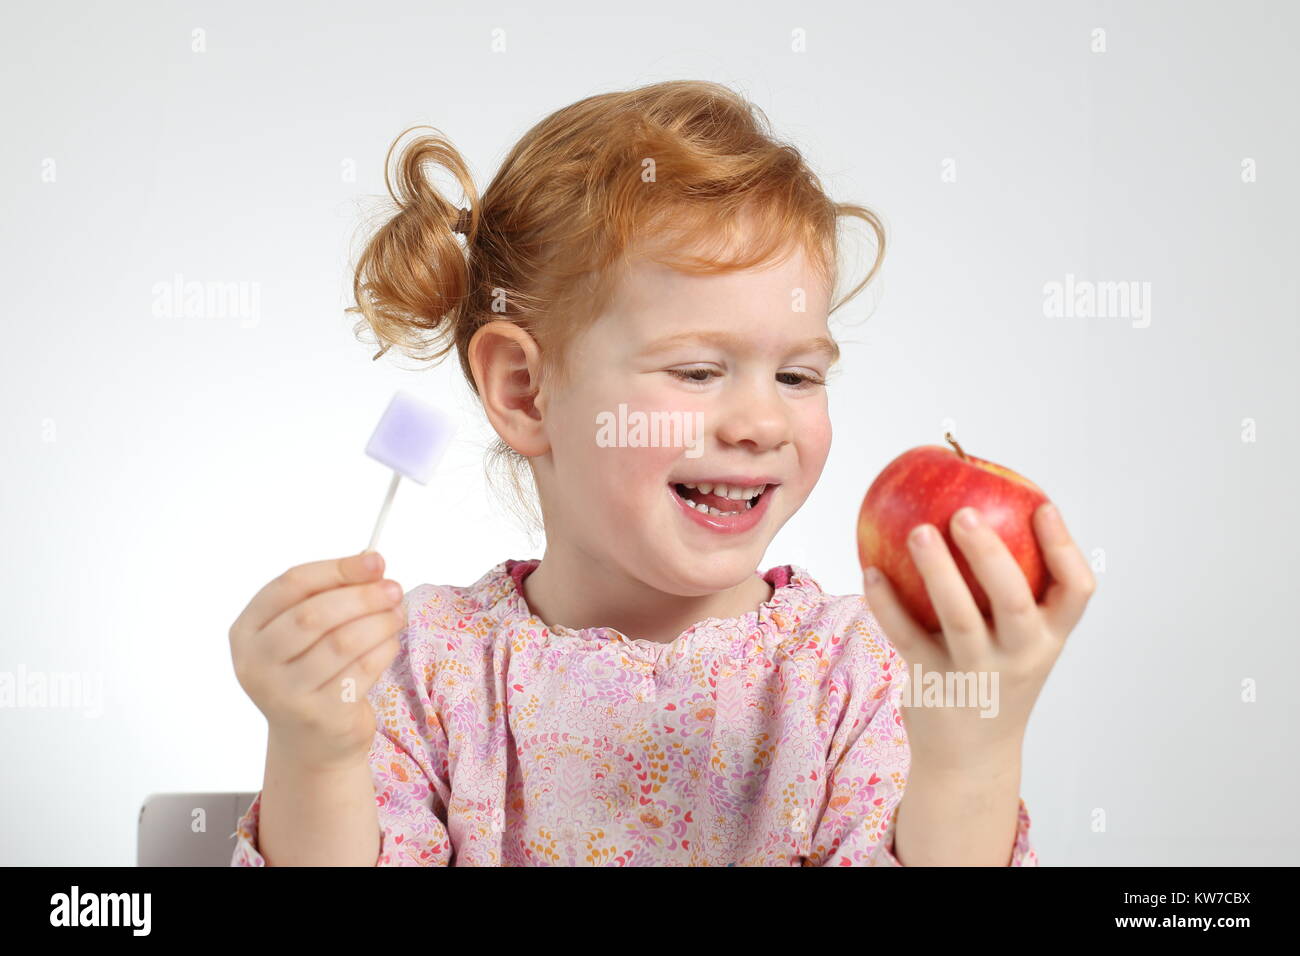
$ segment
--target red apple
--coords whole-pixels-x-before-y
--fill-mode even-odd
[[[1002,539],[1024,573],[1036,601],[1041,601],[1050,579],[1033,529],[1032,515],[1048,498],[1039,487],[1010,469],[966,454],[949,433],[944,436],[953,449],[932,445],[913,448],[891,461],[872,483],[862,502],[857,527],[859,559],[863,569],[873,565],[887,576],[905,609],[931,633],[942,629],[907,543],[907,536],[917,525],[931,523],[940,531],[981,612],[991,620],[991,608],[986,594],[950,533],[951,516],[963,506],[973,506]]]

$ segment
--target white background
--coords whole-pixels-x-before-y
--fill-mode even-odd
[[[351,333],[349,268],[383,188],[383,157],[396,134],[420,122],[439,127],[469,159],[482,190],[515,140],[543,115],[590,94],[673,78],[717,79],[750,96],[810,161],[835,199],[865,203],[885,216],[890,245],[881,284],[832,317],[845,368],[830,388],[835,441],[820,486],[774,541],[762,565],[801,564],[831,593],[861,592],[853,521],[870,478],[905,448],[938,441],[949,418],[968,452],[1022,471],[1054,497],[1085,553],[1105,556],[1097,594],[1051,678],[1030,722],[1022,787],[1043,864],[1294,864],[1300,861],[1296,793],[1297,359],[1297,7],[1282,3],[1026,3],[654,4],[631,16],[606,3],[523,5],[416,3],[52,3],[11,8],[0,36],[0,93],[4,106],[0,423],[3,445],[0,670],[103,674],[103,714],[34,707],[0,709],[0,863],[133,865],[137,808],[151,792],[259,789],[266,725],[233,677],[226,630],[255,590],[290,565],[364,548],[390,475],[361,450],[394,387],[411,388],[463,418],[462,434],[429,488],[403,482],[379,546],[399,582],[469,584],[501,560],[542,554],[486,491],[481,460],[491,434],[453,359],[428,372],[391,356],[377,363]],[[1124,318],[1046,318],[1043,288],[1064,278],[1151,283],[1150,326]],[[259,321],[154,316],[155,285],[179,274],[188,280],[258,283]],[[1257,181],[1242,182],[1242,160],[1254,159]],[[206,52],[191,51],[193,30],[205,30]],[[802,29],[807,52],[791,52],[792,31]],[[944,159],[956,160],[956,182],[942,181]],[[1256,681],[1257,701],[1242,701],[1243,681]]]

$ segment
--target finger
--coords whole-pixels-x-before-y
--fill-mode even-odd
[[[926,524],[915,527],[908,537],[908,547],[922,578],[943,631],[945,642],[955,664],[966,670],[985,655],[990,643],[987,625],[970,591],[944,538],[933,525]]]
[[[1026,645],[1041,634],[1041,613],[1024,572],[999,534],[985,521],[976,508],[968,506],[959,509],[952,517],[950,532],[987,597],[993,617],[996,639],[1009,650],[1015,650]]]
[[[324,635],[353,620],[398,606],[404,600],[400,585],[387,579],[363,584],[340,587],[311,596],[301,603],[284,611],[260,632],[256,653],[275,664],[293,663]]]
[[[382,642],[401,632],[408,624],[407,609],[403,604],[354,619],[322,635],[301,655],[284,665],[285,671],[282,685],[290,693],[297,694],[315,692],[350,664]]]
[[[1063,640],[1075,627],[1096,588],[1096,580],[1084,556],[1073,540],[1058,510],[1049,502],[1039,507],[1034,515],[1035,527],[1044,560],[1052,579],[1045,596],[1042,613],[1053,633]]]
[[[935,662],[942,657],[942,649],[936,640],[904,609],[887,577],[879,572],[874,581],[869,573],[864,572],[864,593],[869,610],[889,640],[907,663],[921,663],[924,669],[942,669]]]
[[[313,595],[346,584],[356,584],[374,580],[381,575],[384,567],[384,560],[377,552],[367,551],[356,555],[302,564],[288,570],[262,588],[253,598],[235,624],[248,634],[256,633],[284,611]],[[378,561],[373,568],[368,562],[372,560]]]
[[[366,699],[369,692],[378,678],[392,662],[401,649],[401,631],[395,634],[376,645],[348,664],[339,672],[326,680],[316,693],[339,699],[347,692],[348,699],[359,702]]]

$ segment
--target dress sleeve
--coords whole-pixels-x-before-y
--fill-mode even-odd
[[[898,810],[911,761],[901,709],[905,662],[876,626],[855,622],[850,646],[846,646],[843,682],[849,696],[832,741],[826,765],[828,798],[815,827],[805,866],[903,866],[893,852]],[[1010,866],[1038,866],[1037,856],[1029,841],[1030,820],[1023,798],[1019,803],[1017,832],[1010,853]]]
[[[453,851],[447,827],[447,806],[451,796],[447,778],[447,736],[430,697],[425,675],[433,675],[432,642],[428,637],[414,636],[410,627],[401,635],[399,653],[371,689],[368,696],[376,717],[376,732],[368,755],[381,832],[377,866],[451,866]],[[257,846],[258,820],[262,795],[260,791],[232,834],[237,840],[231,866],[266,866]]]

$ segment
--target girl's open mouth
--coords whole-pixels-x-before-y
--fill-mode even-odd
[[[778,484],[767,484],[745,488],[735,488],[724,485],[670,483],[669,488],[678,508],[688,519],[711,530],[726,533],[744,532],[755,526],[766,511],[768,502]]]

